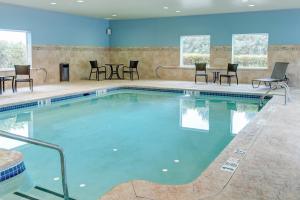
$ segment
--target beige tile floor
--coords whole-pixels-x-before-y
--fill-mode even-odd
[[[21,153],[15,151],[11,151],[2,149],[0,149],[0,171],[2,171],[11,167],[12,166],[14,166],[23,160],[23,157]]]
[[[300,136],[299,132],[300,122],[300,92],[296,89],[292,89],[291,96],[293,100],[286,105],[283,105],[284,101],[283,96],[275,96],[264,108],[251,123],[240,132],[230,144],[204,172],[199,178],[190,184],[178,186],[159,185],[145,181],[133,181],[117,186],[100,199],[102,200],[138,200],[142,199],[161,200],[197,200],[202,199],[227,200],[254,200],[258,199],[265,200],[290,200],[300,200]],[[25,88],[14,94],[8,92],[0,97],[0,105],[6,105],[26,101],[45,98],[115,86],[133,86],[175,88],[220,91],[233,92],[264,93],[268,90],[264,88],[254,90],[250,85],[230,86],[226,86],[199,84],[196,85],[191,82],[167,81],[106,81],[102,82],[88,81],[81,81],[79,82],[39,86],[35,87],[35,91],[31,93]],[[225,161],[231,157],[240,159],[238,169],[233,173],[221,171],[220,168]],[[246,154],[240,155],[235,153],[236,148],[246,150]],[[280,90],[275,93],[282,94]]]

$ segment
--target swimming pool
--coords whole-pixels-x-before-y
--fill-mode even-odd
[[[2,112],[0,116],[0,130],[6,131],[35,138],[62,146],[65,151],[67,162],[68,183],[71,197],[83,200],[92,200],[97,199],[113,187],[131,180],[146,180],[162,184],[170,184],[174,185],[188,183],[196,179],[220,153],[249,121],[253,119],[261,107],[259,99],[251,96],[245,96],[250,98],[244,98],[239,95],[233,95],[227,96],[209,93],[184,93],[180,91],[167,92],[126,89],[121,89],[97,96],[93,94],[63,101],[55,101],[50,105],[41,107],[37,106]],[[6,148],[15,148],[24,154],[27,170],[35,185],[41,186],[62,193],[61,188],[59,164],[59,158],[56,152],[42,148],[17,142],[8,141],[2,138],[0,142],[0,146]]]

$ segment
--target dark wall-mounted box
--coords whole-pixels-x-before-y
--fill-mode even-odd
[[[70,74],[69,76],[70,67],[68,63],[61,63],[60,66],[60,81],[69,81],[70,79]]]

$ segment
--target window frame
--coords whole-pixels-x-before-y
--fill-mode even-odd
[[[236,34],[232,34],[232,42],[231,49],[232,47],[231,58],[231,62],[234,63],[235,63],[234,60],[234,36],[239,35],[267,35],[267,56],[266,54],[267,58],[267,65],[264,67],[244,67],[240,65],[239,68],[241,70],[268,70],[269,68],[269,33],[238,33]]]
[[[195,65],[184,65],[183,60],[184,60],[183,57],[183,38],[188,37],[193,37],[208,36],[209,38],[209,62],[207,64],[207,68],[211,67],[210,66],[211,58],[211,35],[209,34],[202,34],[200,35],[184,35],[180,36],[180,68],[193,68],[191,69],[195,68]]]
[[[26,34],[26,47],[27,47],[26,49],[27,53],[26,51],[27,57],[27,63],[24,63],[30,65],[31,69],[32,67],[32,46],[31,33],[30,31],[22,30],[6,29],[0,29],[0,31],[13,32],[21,32]],[[13,71],[16,69],[12,68],[0,68],[0,71]]]

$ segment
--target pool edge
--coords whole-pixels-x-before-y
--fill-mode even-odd
[[[14,110],[22,108],[34,107],[43,104],[47,104],[43,102],[48,102],[52,103],[71,99],[75,99],[81,97],[90,95],[95,94],[99,91],[103,91],[108,92],[125,89],[141,90],[150,91],[166,92],[179,93],[185,93],[185,91],[198,92],[205,95],[212,95],[233,97],[250,98],[258,98],[264,95],[260,93],[241,92],[223,91],[214,91],[198,89],[182,88],[181,89],[177,88],[154,87],[140,86],[115,86],[113,87],[104,87],[97,89],[91,89],[77,92],[73,92],[60,95],[51,95],[46,97],[38,98],[34,98],[30,100],[14,102],[15,103],[9,103],[0,105],[0,113],[2,112]],[[270,99],[274,96],[268,94],[267,98]]]

